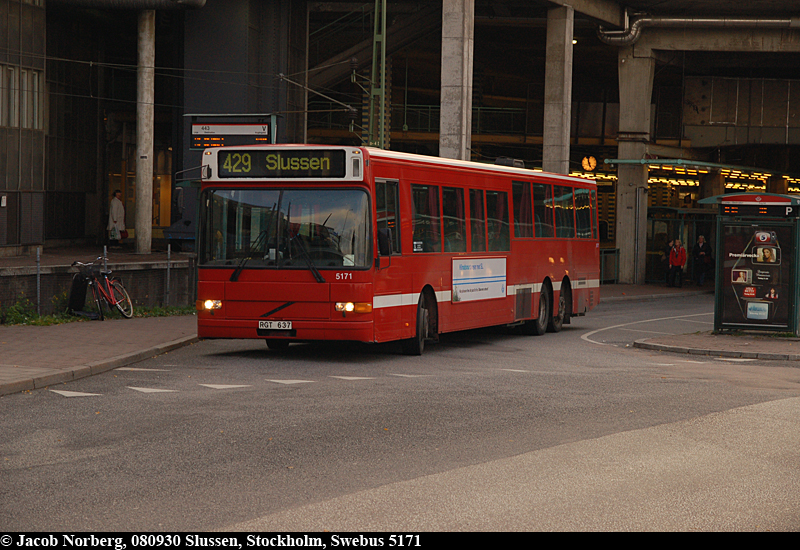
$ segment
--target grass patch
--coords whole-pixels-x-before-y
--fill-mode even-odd
[[[87,322],[91,319],[69,313],[67,308],[68,300],[67,291],[51,298],[52,309],[59,313],[44,315],[38,315],[36,306],[25,296],[21,295],[14,304],[4,307],[0,307],[0,325],[18,325],[47,326],[75,322]],[[145,307],[134,304],[134,316],[139,318],[160,317],[195,314],[195,306],[161,306]],[[114,308],[109,309],[104,302],[103,312],[106,319],[125,318]],[[87,301],[85,311],[92,313],[97,313],[96,305]]]

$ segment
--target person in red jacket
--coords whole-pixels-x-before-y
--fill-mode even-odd
[[[682,281],[683,269],[687,261],[686,250],[681,244],[680,240],[676,239],[670,252],[669,257],[669,277],[668,286],[671,287],[675,286],[680,287],[682,286]],[[675,284],[677,279],[677,285]]]

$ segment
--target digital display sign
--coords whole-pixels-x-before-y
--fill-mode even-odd
[[[761,216],[785,218],[796,217],[800,217],[800,208],[793,205],[762,205],[754,204],[750,205],[734,204],[729,204],[721,203],[721,214],[729,216]]]
[[[192,126],[191,149],[203,149],[214,147],[237,145],[266,144],[271,144],[271,128],[269,123],[259,123],[255,124],[249,123],[194,123]]]
[[[345,151],[328,149],[299,149],[295,150],[279,149],[232,149],[219,150],[217,161],[217,173],[220,178],[343,178],[346,174],[345,165]]]

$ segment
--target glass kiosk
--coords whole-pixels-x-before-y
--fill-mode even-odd
[[[715,331],[736,330],[758,330],[798,334],[798,255],[796,251],[798,241],[798,221],[800,217],[800,197],[762,193],[724,194],[703,199],[699,203],[718,204],[715,287],[716,291],[714,325]]]

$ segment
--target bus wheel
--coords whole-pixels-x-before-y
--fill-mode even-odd
[[[557,314],[549,318],[547,329],[548,332],[559,332],[562,328],[564,322],[568,315],[567,308],[567,296],[568,288],[563,286],[559,297],[558,306],[558,310]]]
[[[428,310],[425,306],[425,300],[423,295],[419,297],[416,319],[416,333],[414,337],[401,341],[402,350],[405,355],[412,355],[417,356],[421,355],[424,349],[425,340],[428,332]]]
[[[545,284],[543,284],[540,292],[538,314],[537,319],[527,322],[525,326],[527,334],[540,336],[546,333],[551,313],[551,300],[549,287]]]
[[[280,340],[270,339],[265,341],[267,346],[270,350],[286,350],[289,346],[289,340]]]

